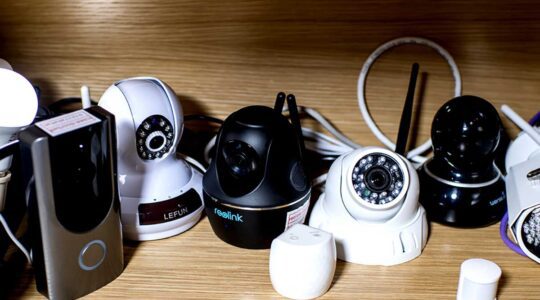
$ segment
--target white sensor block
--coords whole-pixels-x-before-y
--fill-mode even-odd
[[[278,293],[286,297],[294,299],[311,299],[322,296],[329,289],[334,275],[336,263],[336,249],[333,235],[327,232],[301,224],[297,224],[273,240],[271,247],[269,264],[271,281],[274,288]]]

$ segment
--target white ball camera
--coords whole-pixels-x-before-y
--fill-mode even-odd
[[[117,135],[118,180],[124,235],[130,240],[151,240],[169,237],[180,233],[192,227],[200,219],[203,209],[202,194],[202,175],[183,160],[176,156],[176,151],[183,129],[183,115],[181,106],[173,90],[159,79],[148,77],[139,77],[119,81],[107,89],[99,101],[99,105],[115,115]]]
[[[395,265],[411,260],[420,255],[427,241],[428,227],[425,210],[418,202],[419,184],[417,173],[411,164],[401,156],[389,150],[377,147],[365,147],[341,156],[332,164],[328,174],[325,190],[315,205],[311,214],[309,225],[331,233],[335,236],[338,258],[350,262],[369,265]]]
[[[4,60],[0,59],[0,148],[8,144],[16,133],[24,127],[30,124],[34,119],[37,111],[38,101],[36,93],[31,83],[21,75],[11,70],[10,65]],[[4,209],[5,197],[7,190],[7,185],[11,177],[9,170],[11,165],[12,157],[11,155],[0,160],[0,212]]]

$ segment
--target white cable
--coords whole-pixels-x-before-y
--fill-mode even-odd
[[[336,139],[322,133],[315,131],[314,130],[310,128],[302,127],[302,132],[304,137],[320,140],[322,142],[330,144],[341,147],[345,149],[356,149],[352,147],[351,147],[344,143]]]
[[[344,135],[336,128],[323,116],[317,111],[311,108],[305,107],[301,107],[302,110],[311,117],[317,121],[327,130],[343,143],[354,149],[363,147],[356,143]]]
[[[211,138],[207,144],[204,149],[203,156],[204,154],[204,159],[207,164],[210,164],[211,159],[209,153],[210,155],[210,151],[214,146],[217,138],[217,134]]]
[[[458,67],[453,58],[443,47],[432,41],[424,38],[416,37],[401,37],[387,42],[377,48],[366,60],[360,72],[358,81],[357,94],[360,111],[364,120],[370,129],[374,134],[384,145],[393,150],[397,147],[377,126],[370,114],[367,106],[365,89],[367,76],[373,63],[386,51],[397,46],[407,44],[414,44],[426,46],[432,48],[446,60],[450,67],[455,81],[454,93],[454,97],[461,96],[461,76]],[[408,152],[407,157],[417,161],[426,159],[418,155],[425,152],[431,148],[431,140],[429,139],[418,147]]]
[[[185,161],[201,171],[202,173],[206,172],[206,168],[198,161],[194,158],[184,154],[180,153],[180,155]]]
[[[327,177],[328,173],[325,173],[321,175],[312,180],[312,186],[315,187],[319,186],[320,185],[325,184]]]
[[[10,229],[5,219],[1,213],[0,214],[0,222],[3,226],[6,232],[15,245],[19,248],[21,252],[25,255],[27,259],[30,264],[32,263],[31,255],[18,239],[17,239],[13,233]]]
[[[526,121],[520,116],[509,106],[505,104],[506,105],[502,105],[501,110],[506,116],[509,119],[523,131],[530,136],[532,140],[534,140],[539,146],[540,144],[540,134]]]
[[[311,129],[306,128],[302,128],[304,139],[305,137],[305,143],[309,143],[310,145],[306,147],[313,151],[318,152],[317,150],[337,152],[339,156],[344,153],[351,151],[355,149],[346,145],[332,142],[332,138],[321,133],[312,131]]]

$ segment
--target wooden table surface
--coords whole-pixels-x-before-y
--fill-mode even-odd
[[[164,80],[178,93],[187,114],[202,113],[223,118],[239,108],[253,104],[272,105],[277,90],[294,93],[301,105],[317,108],[347,135],[363,145],[380,145],[365,125],[357,108],[356,87],[359,70],[370,52],[385,41],[401,36],[422,36],[438,42],[454,56],[463,77],[463,93],[477,95],[489,100],[498,108],[506,102],[527,119],[540,109],[540,6],[533,1],[284,1],[235,1],[117,0],[2,0],[0,4],[0,56],[41,88],[45,102],[50,103],[62,97],[77,96],[81,84],[89,85],[94,99],[98,99],[106,88],[116,80],[134,76],[151,75]],[[108,298],[201,298],[279,298],[271,285],[268,273],[268,250],[244,250],[229,245],[216,238],[205,218],[190,231],[172,238],[135,244],[125,243],[126,269],[118,279],[87,297],[91,299]],[[458,229],[432,224],[428,243],[422,255],[413,261],[393,267],[364,266],[338,262],[334,283],[324,298],[371,299],[455,299],[461,261],[474,257],[486,258],[499,264],[504,273],[499,286],[499,299],[540,299],[540,274],[537,264],[510,251],[499,238],[498,225],[472,230]],[[429,136],[430,124],[436,110],[453,95],[453,80],[445,61],[433,51],[419,46],[403,46],[388,52],[374,66],[368,80],[367,96],[370,109],[379,125],[392,139],[396,136],[411,63],[419,61],[425,80],[424,98],[416,107],[414,131],[411,135],[417,145]],[[39,298],[28,267],[12,290],[11,297]],[[503,117],[503,121],[512,137],[519,131]]]

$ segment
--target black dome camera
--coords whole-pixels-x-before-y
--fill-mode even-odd
[[[431,133],[434,152],[433,158],[424,164],[419,171],[420,183],[420,201],[427,211],[429,218],[434,221],[457,227],[476,227],[488,225],[499,221],[505,212],[506,206],[505,184],[501,172],[495,164],[496,152],[499,145],[503,131],[502,123],[496,110],[489,102],[481,98],[473,96],[460,96],[449,101],[439,109],[433,120]]]
[[[217,136],[215,154],[203,180],[204,201],[207,214],[212,227],[217,236],[226,242],[239,247],[248,248],[269,248],[272,240],[294,224],[304,222],[309,204],[311,188],[304,171],[303,162],[304,147],[295,99],[293,95],[286,96],[279,92],[274,109],[263,106],[251,106],[243,108],[232,114],[226,119]],[[292,123],[281,113],[286,97]]]

